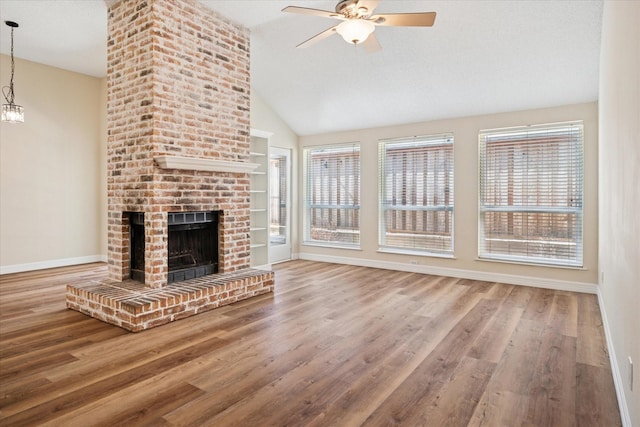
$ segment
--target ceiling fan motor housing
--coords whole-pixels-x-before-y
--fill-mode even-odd
[[[337,13],[342,15],[348,19],[353,19],[364,18],[368,16],[368,12],[367,8],[363,7],[358,7],[358,0],[342,0],[337,4],[335,9]]]

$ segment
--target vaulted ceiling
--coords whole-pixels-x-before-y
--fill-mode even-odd
[[[437,11],[435,25],[430,28],[400,27],[377,27],[375,34],[384,50],[369,54],[360,46],[349,45],[336,35],[305,49],[296,49],[296,45],[335,24],[333,20],[312,16],[282,13],[281,9],[289,5],[333,10],[336,2],[319,0],[201,0],[206,6],[251,29],[252,87],[297,134],[304,135],[490,113],[520,110],[592,101],[597,100],[602,1],[579,0],[535,1],[526,0],[470,1],[425,1],[383,0],[376,9],[377,13]],[[25,59],[98,77],[106,75],[106,3],[102,0],[1,0],[0,18],[21,24],[15,33],[15,56]],[[9,27],[1,25],[0,53],[9,53]]]

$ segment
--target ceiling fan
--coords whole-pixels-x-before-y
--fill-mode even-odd
[[[379,42],[373,33],[376,26],[407,26],[430,27],[435,23],[436,12],[428,12],[383,14],[372,14],[380,0],[342,0],[335,6],[335,12],[317,9],[292,6],[285,7],[282,11],[286,12],[317,16],[341,20],[342,22],[316,35],[301,43],[296,47],[303,48],[312,45],[336,33],[342,36],[345,41],[354,45],[361,44],[369,52],[374,52],[381,49]]]

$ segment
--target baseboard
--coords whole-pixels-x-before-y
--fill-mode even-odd
[[[604,303],[600,289],[599,288],[597,294],[599,304],[608,351],[613,378],[615,388],[623,427],[632,427],[630,414],[625,393],[621,372],[617,360],[612,340]]]
[[[87,256],[52,260],[30,263],[12,265],[4,266],[0,266],[0,275],[30,271],[52,268],[83,264],[97,262],[106,262],[107,259],[106,255],[93,255],[91,256]]]
[[[410,272],[436,275],[459,278],[495,282],[557,290],[597,294],[597,284],[566,281],[536,277],[515,275],[469,270],[455,269],[435,266],[406,264],[386,261],[364,259],[322,255],[305,253],[298,253],[299,258],[305,260],[343,264]]]

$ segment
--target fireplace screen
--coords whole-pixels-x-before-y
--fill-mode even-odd
[[[186,280],[218,272],[218,212],[180,212],[168,214],[168,283]],[[131,264],[131,278],[144,281],[144,227],[143,214],[134,212],[131,216],[131,251],[132,255]]]

